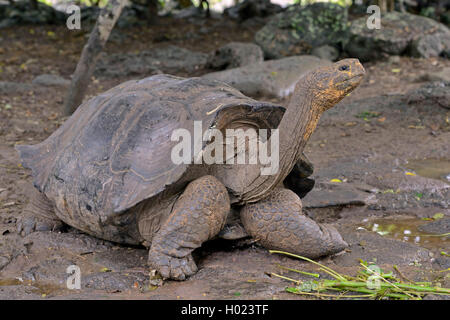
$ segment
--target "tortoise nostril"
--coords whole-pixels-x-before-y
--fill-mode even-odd
[[[341,71],[345,71],[349,70],[349,66],[347,65],[343,65],[339,67],[340,72]]]

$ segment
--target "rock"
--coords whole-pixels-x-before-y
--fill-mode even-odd
[[[59,11],[48,5],[42,2],[37,2],[37,10],[32,8],[30,1],[15,1],[13,5],[1,6],[4,8],[0,10],[0,28],[10,27],[14,25],[35,24],[65,24],[68,16],[65,12]]]
[[[82,233],[70,233],[42,232],[34,232],[24,238],[24,243],[29,243],[29,253],[38,253],[42,251],[48,251],[50,247],[54,250],[68,250],[74,254],[79,254],[87,252],[91,252],[105,250],[111,248],[111,243],[87,235]]]
[[[0,256],[0,270],[2,270],[10,261],[10,259],[4,256]]]
[[[0,29],[5,28],[7,28],[15,25],[16,24],[16,20],[14,19],[4,19],[0,21]]]
[[[418,227],[419,230],[426,233],[435,234],[443,234],[450,233],[450,218],[448,217],[443,217],[445,218],[438,219],[432,222],[427,223]]]
[[[177,19],[184,19],[193,18],[197,18],[201,16],[201,12],[197,7],[193,6],[190,7],[181,9],[174,13],[173,12],[173,17]]]
[[[324,45],[324,46],[317,47],[312,49],[310,54],[318,57],[322,59],[326,59],[328,60],[335,61],[338,59],[339,55],[339,50],[336,48],[332,46],[328,45]]]
[[[203,53],[191,51],[186,49],[171,45],[163,48],[157,48],[147,51],[143,51],[138,53],[114,54],[99,59],[95,73],[97,75],[116,77],[116,76],[139,75],[149,75],[163,72],[167,73],[178,74],[181,72],[192,72],[198,69],[205,67],[207,61],[208,55]]]
[[[444,25],[431,19],[424,17],[407,13],[395,12],[390,12],[383,15],[380,29],[371,29],[367,28],[367,18],[363,17],[355,20],[351,23],[349,34],[350,39],[344,47],[350,56],[358,58],[363,61],[379,59],[387,55],[398,55],[407,54],[419,57],[427,58],[433,56],[437,56],[449,50],[450,44],[450,30]]]
[[[361,191],[354,187],[348,183],[321,183],[302,199],[303,205],[306,208],[319,208],[352,205],[364,205],[368,203],[370,199],[375,197],[369,193]]]
[[[122,12],[115,25],[119,28],[124,28],[132,26],[142,25],[146,23],[147,17],[148,12],[146,6],[132,2],[123,8]],[[96,22],[101,8],[94,6],[87,6],[81,8],[80,12],[81,16],[81,23],[82,29],[89,31]]]
[[[236,88],[247,95],[257,97],[261,96],[281,98],[287,97],[293,92],[295,85],[302,75],[309,71],[318,67],[331,64],[330,61],[311,56],[306,55],[304,56],[295,56],[282,59],[265,61],[259,64],[254,64],[243,67],[217,72],[207,74],[202,77],[212,80],[217,80],[222,81]]]
[[[287,10],[274,16],[255,36],[255,42],[262,47],[264,53],[267,58],[280,58],[280,57],[310,53],[312,48],[328,45],[339,47],[347,42],[347,13],[346,9],[338,5],[330,3],[315,3],[304,7],[292,6]]]
[[[143,286],[145,280],[148,280],[148,276],[143,273],[131,272],[124,274],[116,272],[101,272],[93,274],[87,276],[82,279],[82,287],[94,289],[99,290],[104,290],[116,292],[120,291],[121,292],[126,291],[132,289],[137,289]]]
[[[50,74],[43,74],[38,76],[33,79],[32,84],[44,86],[68,86],[70,83],[70,81],[59,76]]]
[[[448,298],[447,297],[443,295],[433,294],[428,294],[423,297],[423,300],[448,300]]]
[[[412,41],[410,49],[412,57],[425,58],[436,57],[440,55],[440,54],[444,49],[443,44],[438,34],[433,34],[429,35],[425,35],[417,39]]]
[[[49,283],[53,283],[55,285],[63,284],[67,278],[67,272],[66,274],[67,267],[74,264],[73,256],[71,257],[57,256],[44,258],[42,254],[42,260],[27,264],[20,264],[19,268],[20,272],[20,276],[23,280],[28,281],[41,281]],[[9,267],[8,265],[9,273],[13,267],[18,268],[17,261],[13,261]],[[23,260],[23,256],[21,258],[16,260]]]
[[[377,188],[381,190],[387,190],[391,189],[400,192],[422,192],[427,191],[432,192],[438,194],[445,191],[449,190],[450,186],[446,183],[440,180],[423,177],[417,175],[413,176],[406,175],[404,171],[397,171],[395,172],[386,172],[375,175],[371,175],[366,178],[366,183]]]
[[[265,26],[265,24],[269,21],[271,17],[269,16],[265,17],[255,17],[247,19],[239,24],[244,28],[251,28],[260,29]]]
[[[389,64],[397,64],[401,62],[401,60],[400,56],[394,55],[393,56],[389,56],[388,61]]]
[[[4,81],[0,81],[0,94],[23,93],[22,92],[33,90],[31,89],[34,88],[30,85],[25,83],[12,82]]]
[[[422,263],[429,262],[431,258],[430,252],[426,249],[420,247],[410,243],[389,239],[383,237],[376,233],[361,229],[357,230],[355,226],[336,226],[343,238],[349,245],[348,252],[334,257],[333,260],[338,266],[353,266],[359,263],[360,259],[367,261],[374,261],[376,258],[376,264],[380,266],[385,265],[407,265],[415,263]]]
[[[427,81],[434,82],[432,81],[450,82],[450,67],[445,67],[440,71],[436,72],[432,72],[426,73],[420,76],[418,80],[421,81]]]
[[[440,256],[436,258],[434,262],[440,270],[444,270],[450,268],[450,258],[445,256]]]
[[[272,15],[277,13],[283,10],[281,6],[274,4],[269,0],[244,0],[244,1],[224,10],[224,14],[234,19],[242,21],[250,18],[257,17],[264,17]]]
[[[95,251],[95,262],[112,270],[118,272],[124,272],[130,269],[137,268],[145,268],[148,256],[148,250],[144,248],[136,248],[132,250],[125,247],[115,246],[110,250]]]
[[[448,81],[439,81],[428,83],[418,89],[409,91],[406,96],[409,96],[408,103],[411,104],[418,104],[425,103],[429,104],[431,102],[445,108],[450,109],[450,80]],[[435,75],[437,76],[441,76],[446,78],[450,77],[450,68],[445,68],[440,72]]]
[[[222,19],[222,13],[214,10],[210,9],[208,18],[207,15],[208,15],[207,10],[203,9],[203,7],[197,7],[193,5],[185,8],[178,9],[174,9],[166,8],[167,3],[166,1],[163,11],[165,12],[161,15],[172,17],[176,19],[183,19],[193,23],[198,23],[202,21],[204,22],[206,17],[209,19],[219,20]]]
[[[235,68],[261,62],[264,60],[263,53],[261,49],[258,45],[252,43],[232,42],[224,46],[211,53],[207,63],[206,67],[219,70]]]
[[[0,286],[0,300],[35,300],[42,299],[42,295],[39,291],[39,289],[33,286],[15,285],[7,285],[3,286]]]

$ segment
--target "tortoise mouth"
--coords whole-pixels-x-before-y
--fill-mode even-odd
[[[351,77],[345,80],[338,83],[336,87],[340,90],[344,90],[347,93],[351,91],[357,87],[361,82],[364,76],[364,74],[356,74]]]

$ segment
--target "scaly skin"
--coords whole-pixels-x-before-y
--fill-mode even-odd
[[[18,234],[25,236],[35,231],[56,231],[61,229],[64,225],[62,221],[55,214],[53,205],[49,199],[35,188],[33,186],[30,191],[30,201],[24,211],[24,214],[18,218],[17,227]]]
[[[192,251],[201,246],[202,243],[216,236],[225,225],[227,215],[230,210],[230,202],[227,190],[223,184],[213,176],[204,176],[190,183],[176,202],[169,217],[161,227],[152,241],[149,253],[149,262],[150,266],[159,271],[164,278],[171,278],[177,280],[183,280],[188,276],[192,275],[197,272],[197,267],[191,256]]]
[[[281,250],[311,258],[315,258],[340,252],[348,246],[334,227],[328,225],[320,224],[305,216],[302,212],[302,204],[300,199],[293,191],[286,189],[280,188],[274,190],[268,197],[256,203],[248,204],[241,209],[241,219],[247,232],[254,238],[259,240],[262,245],[269,249]]]

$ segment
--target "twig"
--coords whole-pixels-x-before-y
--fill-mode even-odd
[[[286,252],[274,250],[269,250],[270,253],[276,253],[283,254],[298,258],[309,262],[317,265],[321,267],[323,271],[325,271],[331,275],[335,278],[339,280],[346,280],[344,277],[333,270],[323,265],[308,258],[293,254]]]
[[[320,277],[320,275],[315,273],[311,273],[295,269],[282,266],[278,264],[277,265],[278,267],[282,269],[299,273],[311,276],[318,278]]]

